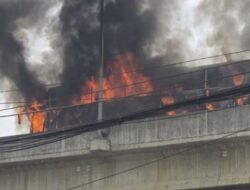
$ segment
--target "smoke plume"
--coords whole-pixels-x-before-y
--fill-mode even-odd
[[[250,0],[240,0],[236,1],[232,0],[228,0],[214,1],[204,0],[198,7],[197,23],[209,23],[208,31],[209,29],[207,40],[207,44],[212,47],[217,51],[228,52],[240,49],[250,49],[250,39],[249,35],[250,29],[250,25],[249,21],[250,15],[249,11],[250,5]]]
[[[183,46],[182,40],[173,37],[164,40],[171,32],[171,25],[164,28],[164,36],[159,29],[163,21],[169,23],[174,15],[174,10],[178,9],[178,5],[177,1],[171,1],[159,0],[152,2],[148,0],[106,0],[104,9],[105,35],[105,74],[108,74],[108,65],[114,60],[117,55],[122,55],[132,51],[138,61],[140,67],[161,65],[178,58],[182,58]],[[57,42],[59,42],[52,48],[59,49],[63,49],[62,55],[63,63],[62,68],[57,70],[62,70],[60,79],[62,83],[62,92],[68,96],[79,93],[81,87],[87,79],[98,74],[99,63],[100,35],[100,0],[63,0],[59,19],[61,27]],[[22,0],[20,1],[0,2],[0,9],[2,28],[0,36],[1,62],[1,75],[9,78],[17,87],[21,89],[22,96],[29,102],[33,99],[41,99],[45,97],[45,88],[27,62],[25,48],[26,42],[24,36],[17,31],[23,26],[27,27],[34,25],[39,25],[45,12],[55,1],[51,0],[46,2],[41,0],[36,1],[30,0]],[[156,75],[166,74],[163,70],[145,69],[144,72],[153,77]],[[165,51],[159,53],[153,46],[157,47],[159,42],[164,42]],[[47,64],[43,70],[48,70],[54,66]],[[165,12],[164,16],[158,13]],[[158,55],[153,55],[156,51]],[[42,67],[38,65],[39,70]],[[34,89],[31,93],[30,89]],[[176,68],[173,70],[180,70]]]
[[[160,65],[175,58],[181,57],[182,52],[181,48],[182,44],[180,40],[176,38],[168,39],[165,45],[168,49],[163,53],[156,56],[152,56],[152,44],[156,43],[162,36],[159,31],[161,19],[159,13],[163,11],[168,12],[167,17],[163,18],[165,22],[171,21],[172,15],[174,8],[178,7],[177,1],[170,1],[158,0],[153,2],[146,0],[105,0],[104,17],[105,29],[104,36],[105,44],[104,46],[105,68],[108,68],[108,64],[112,62],[117,55],[122,55],[128,52],[132,52],[139,61],[141,67],[148,66],[155,66]],[[100,11],[99,0],[65,0],[63,6],[60,17],[62,28],[62,38],[64,41],[64,51],[63,55],[64,61],[64,66],[62,75],[63,91],[67,93],[75,93],[79,92],[81,85],[91,76],[96,76],[99,68],[100,28],[99,16]],[[159,70],[155,71],[151,69],[144,71],[148,74],[153,75],[159,75]],[[172,31],[170,25],[163,35],[166,35]],[[175,48],[171,47],[173,44]]]
[[[24,46],[15,34],[18,29],[18,23],[28,18],[30,23],[35,22],[42,13],[43,1],[38,1],[22,0],[20,1],[0,1],[0,21],[1,25],[0,42],[0,70],[1,76],[7,77],[17,88],[19,88],[22,95],[27,102],[30,102],[34,99],[42,99],[45,94],[45,90],[43,87],[41,82],[37,79],[36,74],[29,69],[25,58],[24,51]]]

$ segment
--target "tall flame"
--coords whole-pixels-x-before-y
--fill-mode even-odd
[[[45,112],[41,112],[42,108],[41,109],[42,105],[42,104],[37,101],[34,101],[32,105],[29,108],[29,112],[32,112],[28,115],[29,117],[30,122],[31,120],[31,127],[32,133],[34,133],[43,132],[44,130],[45,114]],[[35,113],[31,113],[33,112],[37,112]]]
[[[109,101],[115,98],[122,98],[128,96],[144,96],[153,91],[153,86],[148,77],[141,73],[135,72],[137,70],[137,66],[135,58],[132,53],[128,53],[116,56],[114,62],[109,66],[108,71],[109,74],[103,80],[102,86],[103,90],[103,101]],[[98,79],[95,77],[91,77],[82,87],[82,96],[73,98],[73,104],[87,104],[95,102],[98,100]]]
[[[42,104],[37,101],[33,101],[33,102],[29,107],[25,109],[24,107],[19,108],[18,121],[19,125],[20,124],[23,122],[23,118],[24,114],[27,114],[28,118],[30,122],[30,128],[32,133],[35,133],[44,132],[45,114],[45,112],[42,112]]]

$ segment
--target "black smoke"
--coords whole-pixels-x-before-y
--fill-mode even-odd
[[[119,0],[117,1],[108,3],[105,8],[105,15],[104,19],[105,27],[105,51],[107,58],[112,58],[116,54],[123,54],[129,51],[132,52],[139,57],[148,57],[145,53],[144,48],[148,44],[152,43],[153,38],[156,32],[157,26],[157,10],[147,9],[149,10],[142,10],[142,5],[146,1],[134,1],[130,0],[126,1]],[[157,1],[154,3],[158,4],[163,2]]]
[[[131,52],[135,55],[139,68],[143,69],[142,71],[151,78],[176,74],[188,71],[188,68],[178,66],[164,69],[154,69],[158,67],[175,61],[184,59],[185,43],[177,37],[165,39],[161,39],[159,29],[162,22],[171,23],[173,17],[178,17],[177,12],[179,8],[179,1],[169,0],[158,0],[154,1],[146,0],[105,0],[104,14],[105,32],[105,69],[114,60],[116,56]],[[79,93],[82,85],[88,79],[92,76],[97,76],[100,62],[99,60],[100,40],[100,0],[62,0],[63,5],[60,14],[60,19],[61,31],[59,40],[61,40],[63,45],[63,61],[61,78],[62,86],[61,94],[65,95],[70,100],[72,96]],[[35,73],[31,72],[25,60],[23,44],[16,37],[14,34],[18,27],[16,23],[21,19],[30,19],[33,23],[41,17],[46,10],[46,1],[22,0],[20,1],[7,1],[0,4],[0,11],[2,30],[0,36],[1,60],[1,74],[11,79],[17,87],[21,89],[22,94],[28,102],[33,98],[41,98],[45,97],[45,90],[42,83],[38,80]],[[154,83],[155,86],[164,86],[166,82],[170,84],[181,83],[186,83],[185,86],[191,86],[192,80],[199,80],[201,75],[193,76],[189,76],[184,79],[180,78],[177,79],[159,80]],[[165,41],[163,53],[152,56],[152,47],[156,41]],[[170,23],[164,31],[166,36],[173,33]],[[222,22],[215,27],[219,32],[222,27],[219,26]],[[160,17],[160,12],[165,12],[164,17]],[[230,33],[235,33],[233,28]],[[216,31],[216,36],[221,36]],[[108,70],[105,70],[105,74],[108,74]],[[235,22],[225,22],[231,24]],[[189,35],[188,30],[185,35]],[[205,9],[200,5],[201,9]],[[30,89],[34,89],[31,93]]]
[[[138,67],[143,69],[143,72],[153,78],[178,72],[182,72],[182,67],[174,67],[171,69],[151,69],[157,67],[175,60],[180,60],[183,56],[183,51],[182,47],[184,42],[177,38],[173,38],[166,40],[164,47],[167,51],[156,56],[152,56],[151,48],[155,41],[160,40],[159,30],[161,22],[170,22],[178,7],[177,1],[155,0],[157,1],[139,0],[106,0],[104,8],[104,49],[105,69],[114,60],[117,55],[123,55],[129,52],[133,53],[138,61]],[[92,76],[97,76],[100,63],[99,59],[100,41],[100,0],[64,0],[64,2],[60,17],[62,28],[62,39],[64,42],[64,52],[63,57],[64,63],[63,67],[62,80],[63,85],[62,90],[64,94],[75,94],[79,93],[81,85]],[[166,12],[166,17],[160,18],[158,13],[162,11]],[[165,35],[169,35],[172,31],[170,26],[165,30]],[[161,82],[165,84],[165,81],[156,81],[158,86]],[[144,69],[146,67],[152,67],[149,69]],[[107,69],[104,73],[108,74]]]
[[[185,54],[190,51],[186,48],[186,43],[191,31],[185,30],[180,36],[174,35],[173,20],[178,20],[179,8],[182,1],[172,0],[105,0],[104,13],[104,61],[105,75],[109,74],[109,64],[115,60],[117,55],[124,55],[129,52],[134,54],[139,71],[147,75],[152,81],[155,91],[159,90],[162,93],[171,94],[177,97],[185,98],[183,91],[204,89],[204,71],[182,76],[177,74],[192,72],[193,68],[179,65],[168,67],[162,66],[185,59]],[[63,101],[57,101],[64,105],[69,105],[75,95],[81,95],[81,87],[90,77],[98,75],[100,60],[100,0],[62,0],[62,8],[59,16],[60,34],[56,33],[59,42],[54,47],[58,44],[63,45],[57,49],[63,49],[62,57],[63,63],[58,70],[62,72],[60,78],[62,84],[60,90],[56,89],[50,96]],[[21,40],[16,34],[23,20],[30,25],[44,21],[41,18],[50,5],[47,0],[0,1],[0,73],[12,81],[21,92],[26,101],[30,102],[34,99],[46,99],[46,89],[35,74],[27,64],[25,54],[25,40]],[[204,0],[199,7],[198,23],[208,19],[212,24],[213,29],[207,40],[209,45],[227,52],[234,48],[238,43],[242,47],[248,47],[250,40],[248,33],[250,29],[248,20],[249,16],[248,10],[249,2],[245,1],[222,0],[217,7],[217,2]],[[125,110],[133,111],[134,107],[143,107],[147,103],[160,103],[161,95],[155,98],[147,97],[134,99],[131,104],[127,103],[112,105],[106,105],[112,117],[115,106],[120,107],[119,113]],[[222,71],[210,71],[207,78],[215,78],[221,75]],[[239,20],[244,23],[242,30],[238,31]],[[160,30],[162,22],[166,24],[164,31]],[[220,82],[208,84],[208,86],[218,86]],[[174,75],[178,76],[174,78],[166,78]],[[51,66],[45,64],[46,69]],[[73,114],[74,118],[78,114]],[[96,114],[92,114],[95,119]],[[209,18],[206,17],[209,12]]]
[[[99,61],[99,34],[98,7],[98,0],[75,0],[71,1],[69,0],[65,0],[62,8],[60,16],[60,20],[62,25],[62,39],[64,42],[63,63],[64,62],[63,68],[62,79],[63,89],[66,94],[72,93],[72,91],[76,92],[81,86],[83,81],[86,81],[87,78],[95,74],[97,70]]]
[[[40,5],[39,1],[35,2],[36,1],[19,0],[21,1],[0,1],[0,21],[1,25],[0,40],[0,70],[1,76],[7,77],[20,91],[22,95],[27,102],[30,102],[35,99],[40,99],[44,98],[45,94],[45,90],[41,82],[37,79],[36,74],[29,69],[25,59],[24,53],[24,49],[23,44],[19,41],[15,35],[15,31],[17,31],[17,22],[27,17],[32,15],[32,13],[37,13],[40,9]]]
[[[157,34],[159,27],[159,13],[164,5],[166,12],[172,13],[177,3],[173,1],[158,0],[153,2],[146,0],[105,0],[104,14],[105,32],[105,69],[114,60],[117,55],[124,54],[128,52],[132,52],[138,61],[139,67],[154,66],[165,64],[167,59],[169,61],[177,57],[181,57],[182,53],[180,49],[182,43],[177,39],[172,39],[166,43],[167,53],[152,58],[150,50],[152,44],[157,38]],[[62,0],[63,5],[60,14],[60,34],[59,43],[64,45],[58,48],[64,49],[62,56],[63,58],[62,75],[61,73],[62,90],[60,94],[64,94],[69,101],[72,95],[79,93],[82,84],[92,76],[97,76],[99,67],[100,33],[100,0]],[[22,22],[29,25],[36,24],[40,22],[43,15],[49,7],[50,3],[54,0],[47,1],[39,0],[24,0],[14,1],[0,1],[0,20],[1,24],[0,43],[1,57],[0,58],[1,75],[11,80],[17,88],[20,88],[22,95],[27,102],[37,99],[46,99],[46,90],[43,84],[39,80],[34,71],[32,71],[26,61],[25,48],[25,40],[19,38],[23,36],[15,36]],[[160,74],[166,74],[164,70],[144,69],[143,72],[153,77]],[[171,13],[163,20],[167,22],[171,19]],[[45,64],[46,69],[51,66]],[[108,74],[109,70],[105,70],[105,74]],[[165,32],[170,33],[170,28]],[[177,67],[173,70],[179,70]]]

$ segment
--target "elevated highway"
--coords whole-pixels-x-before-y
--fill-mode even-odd
[[[97,132],[90,132],[54,143],[26,150],[0,154],[0,190],[67,190],[73,187],[90,182],[93,182],[74,189],[83,189],[94,190],[98,189],[109,190],[115,189],[124,190],[148,190],[203,189],[225,189],[240,190],[249,189],[250,181],[250,131],[237,132],[250,127],[250,105],[245,106],[210,112],[191,114],[184,116],[169,118],[158,117],[135,121],[112,127],[107,138],[100,137]]]

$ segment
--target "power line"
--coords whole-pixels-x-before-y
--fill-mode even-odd
[[[168,117],[164,116],[164,117],[150,119],[144,120],[135,121],[131,122],[132,121],[124,122],[122,123],[134,124],[146,122],[155,121],[171,119],[175,118],[184,117],[201,114],[201,113],[210,112],[215,112],[230,109],[237,106],[235,104],[231,104],[233,105],[222,108],[218,108],[214,110],[210,111],[207,110],[195,111],[196,112],[192,111],[193,112],[183,114],[183,113],[174,116]],[[26,137],[30,138],[28,139],[33,138],[31,139],[39,137],[44,134],[41,133],[37,133],[30,135],[31,134],[21,135],[16,135],[14,136],[2,138],[0,139],[0,143],[2,142],[6,143],[11,142],[13,142],[12,139],[15,142],[21,140],[19,139],[23,140],[21,141],[26,140],[22,137]],[[74,125],[76,126],[68,126],[64,128],[72,128],[79,127],[79,125]],[[6,138],[9,139],[10,137],[11,141],[6,141]],[[88,124],[84,124],[87,125],[89,125]],[[14,139],[11,138],[15,137],[14,138]],[[47,135],[46,138],[47,140]],[[241,105],[240,107],[242,107]],[[92,123],[88,123],[90,124]]]
[[[0,109],[0,111],[6,111],[15,109],[20,108],[27,106],[28,105],[20,105],[18,106],[7,108]]]
[[[43,142],[41,145],[43,145],[45,143]],[[48,143],[47,140],[46,143]],[[72,125],[71,127],[73,127]],[[28,148],[30,148],[29,146]],[[88,128],[88,130],[89,130],[89,129]],[[5,143],[6,143],[6,142],[5,141]],[[33,145],[32,144],[32,146],[33,146]]]
[[[210,56],[199,58],[193,59],[177,62],[175,62],[167,64],[156,66],[145,67],[140,69],[136,69],[131,71],[127,71],[119,72],[120,73],[132,73],[145,70],[148,69],[156,69],[164,67],[168,68],[171,67],[178,65],[179,65],[192,62],[205,60],[208,59],[220,57],[230,55],[238,54],[246,52],[250,52],[250,50],[248,49],[244,50],[243,50],[232,52]],[[62,83],[56,83],[52,84],[47,84],[35,86],[34,86],[30,89],[40,88],[41,86],[46,87],[56,87],[64,84]],[[4,93],[15,92],[19,91],[23,88],[16,88],[18,89],[1,90],[0,93]],[[72,81],[69,85],[76,82],[77,81]]]
[[[147,109],[142,110],[124,115],[119,117],[103,120],[99,122],[90,123],[85,125],[77,125],[62,129],[54,131],[31,135],[27,135],[23,137],[16,138],[6,139],[1,140],[0,142],[5,143],[17,142],[21,140],[29,140],[34,139],[36,140],[41,139],[41,141],[35,144],[31,142],[29,146],[19,146],[15,149],[9,149],[5,147],[4,152],[10,152],[14,151],[27,149],[36,147],[68,138],[79,135],[83,133],[99,130],[114,126],[126,122],[147,117],[152,117],[164,112],[167,111],[193,105],[202,104],[213,101],[214,102],[228,99],[240,94],[241,95],[245,94],[250,92],[250,86],[244,86],[246,87],[237,88],[217,93],[208,97],[206,96],[202,96],[176,103],[172,105],[167,106],[163,106]],[[43,142],[42,139],[46,139]]]
[[[14,136],[15,139],[8,140],[2,139],[0,139],[1,140],[0,143],[2,142],[5,144],[0,145],[0,152],[2,153],[6,152],[10,152],[28,149],[43,145],[48,144],[62,140],[64,140],[71,137],[79,135],[85,132],[87,132],[88,128],[83,128],[87,131],[81,131],[81,133],[77,132],[71,133],[68,135],[63,135],[56,137],[58,136],[53,135],[47,136],[41,139],[42,138],[36,138],[37,137],[34,135],[28,137],[33,137],[35,136],[35,138],[33,138],[27,139],[30,141],[26,142],[25,139],[21,139],[21,142],[19,142],[20,140],[20,138],[16,136]],[[197,115],[208,111],[204,110],[202,111],[200,111],[193,113],[183,115],[179,115],[172,117],[164,117],[151,119],[147,120],[130,122],[123,122],[125,123],[132,124],[143,123],[141,122],[159,121],[166,120],[172,118],[186,117],[192,115]],[[220,109],[218,109],[208,112],[220,111],[229,109],[236,106],[233,106],[224,108]],[[75,126],[67,126],[72,128]],[[15,143],[12,145],[10,145],[10,143]]]
[[[78,135],[84,132],[90,132],[88,131],[98,130],[97,128],[93,128],[94,123],[90,123],[90,124],[83,126],[85,125],[80,125],[84,127],[82,132],[82,129],[76,130],[76,134],[69,134],[69,137],[68,135],[64,135],[64,133],[58,134],[63,136],[56,137],[58,138],[56,139],[54,138],[53,134],[48,134],[50,135],[52,139],[49,139],[45,141],[43,140],[42,142],[38,139],[35,140],[40,142],[35,143],[34,142],[30,142],[22,144],[22,148],[20,148],[8,150],[10,147],[3,147],[1,148],[8,152],[9,152],[22,149],[22,150],[24,149],[40,146],[45,144],[54,142],[67,138],[71,137],[73,135],[73,136]],[[226,98],[222,96],[219,100]],[[133,116],[134,115],[130,116],[133,120]],[[205,102],[203,102],[198,103],[201,104]],[[118,123],[122,123],[121,121]],[[35,139],[37,136],[34,137],[34,138]],[[75,128],[72,126],[71,126],[71,127]],[[186,102],[181,102],[184,103]],[[178,108],[178,103],[177,106]],[[100,123],[95,123],[98,124]],[[78,127],[80,126],[75,126]],[[17,141],[19,140],[14,140]],[[23,146],[26,145],[28,146]],[[217,99],[216,101],[218,101]],[[174,109],[173,107],[172,109]],[[64,131],[66,131],[65,129]],[[13,147],[15,147],[14,145]],[[19,145],[18,147],[20,147]],[[235,92],[234,93],[235,95]],[[129,120],[129,117],[128,118]],[[111,120],[112,122],[112,119]]]

